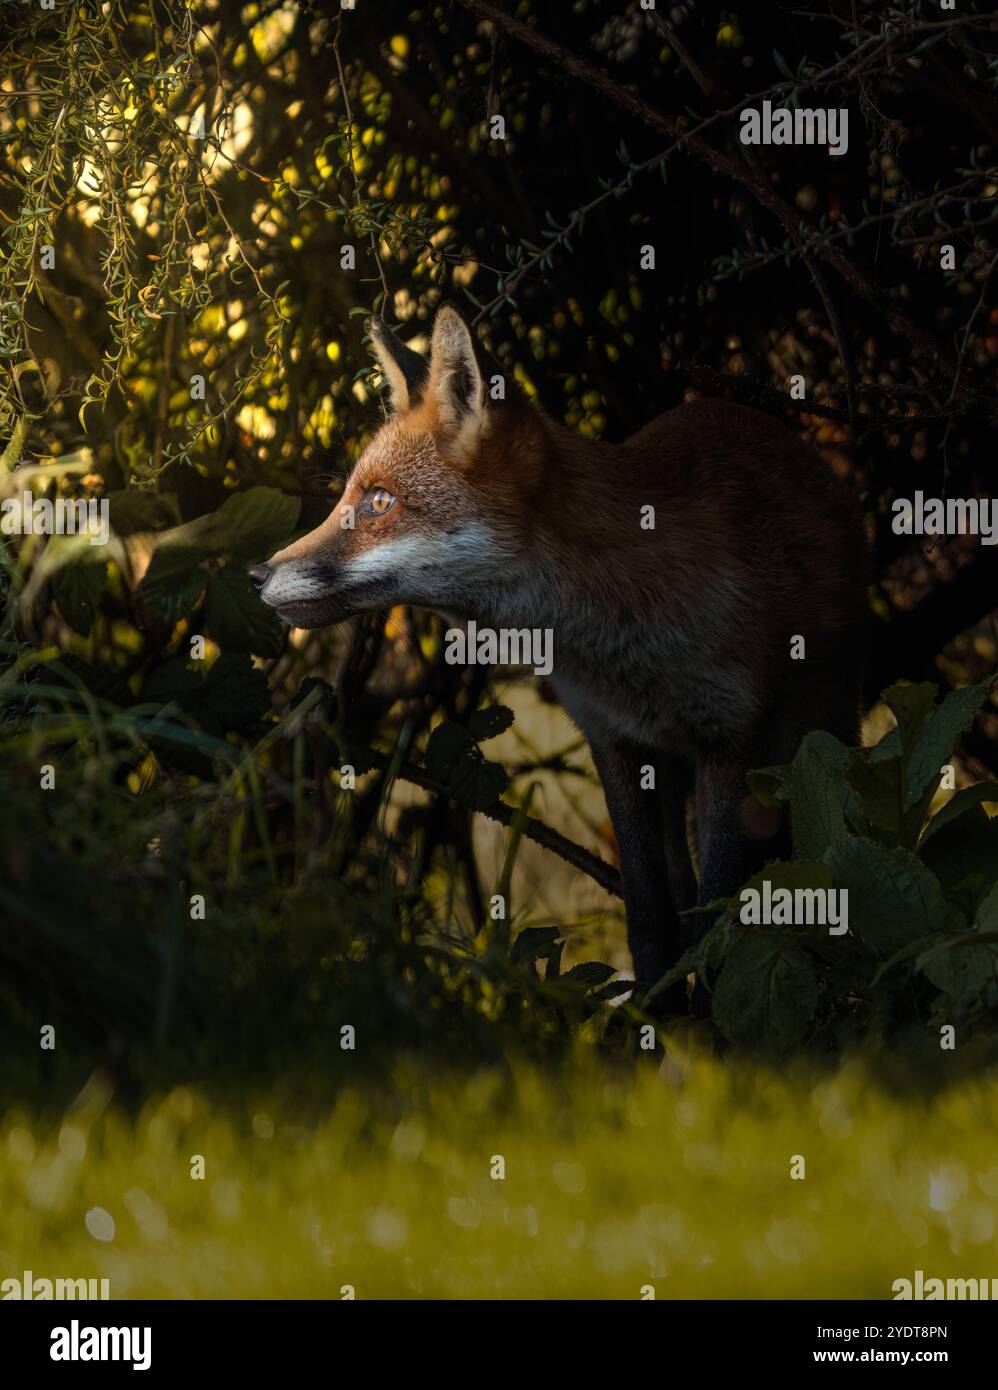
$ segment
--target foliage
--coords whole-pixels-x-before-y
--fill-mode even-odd
[[[425,758],[426,770],[442,783],[456,800],[473,810],[486,809],[500,798],[509,780],[500,765],[486,760],[479,747],[480,742],[496,736],[513,722],[513,712],[501,706],[472,712],[468,727],[449,721],[439,724],[433,731],[428,742]]]
[[[418,873],[407,886],[386,868],[393,846],[387,834],[367,850],[356,843],[354,793],[307,786],[308,742],[336,742],[335,728],[316,729],[319,687],[246,753],[205,727],[228,724],[217,689],[222,656],[195,691],[180,686],[165,706],[149,700],[125,712],[95,702],[58,662],[32,687],[34,729],[4,724],[0,816],[6,868],[0,888],[0,1032],[5,1094],[38,1090],[56,1104],[98,1066],[111,1072],[126,1092],[193,1076],[223,1087],[260,1084],[293,1071],[301,1088],[329,1095],[361,1069],[377,1079],[405,1052],[482,1064],[521,1052],[537,1059],[560,1055],[581,1032],[615,1052],[635,1050],[637,1013],[608,1010],[600,990],[615,970],[592,961],[561,971],[561,928],[530,927],[513,937],[504,921],[466,930],[448,910],[454,889],[441,893],[438,907]],[[151,760],[187,764],[197,773],[151,774]],[[39,1050],[40,1028],[56,1028],[55,1051]],[[375,774],[372,792],[382,808],[390,785]],[[341,1050],[342,1028],[357,1030],[356,1050]],[[503,717],[483,712],[477,727],[494,732]],[[54,786],[38,790],[45,767],[53,768]]]
[[[612,1051],[636,1051],[642,1016],[610,964],[585,960],[563,970],[564,927],[502,916],[458,926],[452,882],[443,894],[415,857],[402,878],[396,870],[399,844],[383,827],[392,778],[409,767],[396,756],[368,769],[367,812],[317,760],[316,750],[343,743],[342,729],[325,721],[320,682],[276,725],[259,724],[259,710],[228,695],[255,673],[231,670],[222,655],[201,682],[179,666],[176,686],[126,710],[98,705],[61,662],[28,688],[35,704],[32,728],[7,723],[2,819],[8,854],[0,975],[7,1057],[43,1070],[51,1064],[32,1041],[45,1021],[56,1018],[77,1070],[111,1062],[132,1080],[193,1074],[264,1076],[293,1057],[335,1090],[341,1078],[340,1028],[361,1019],[377,1033],[362,1059],[377,1072],[410,1047],[484,1059],[521,1050],[537,1058],[562,1049],[578,1030]],[[715,905],[716,921],[660,987],[696,969],[710,990],[713,1021],[730,1044],[751,1050],[841,1052],[865,1038],[909,1052],[931,1052],[944,1024],[991,1047],[998,1000],[998,826],[982,809],[998,792],[991,782],[965,789],[928,817],[942,757],[988,693],[984,684],[933,701],[934,687],[895,686],[884,695],[899,724],[871,749],[847,750],[827,734],[808,735],[791,767],[763,769],[751,776],[758,797],[789,808],[797,858],[762,870],[748,888],[847,890],[849,933],[831,935],[825,925],[747,926],[740,921],[743,894]],[[450,796],[481,806],[483,759],[477,742],[507,727],[511,712],[495,706],[434,730],[427,743],[426,766],[448,776],[464,757],[472,770],[449,785]],[[262,736],[245,752],[219,736],[239,715]],[[39,793],[36,780],[48,765],[55,787]],[[494,890],[508,896],[508,864]],[[23,700],[24,691],[8,682],[7,699]],[[516,811],[512,853],[525,822]],[[412,836],[416,823],[400,821],[398,834]]]
[[[809,733],[790,766],[764,769],[750,775],[750,787],[765,804],[789,809],[796,858],[766,866],[734,897],[717,905],[716,919],[702,940],[661,983],[661,988],[696,968],[712,989],[712,1018],[731,1043],[786,1051],[807,1041],[835,1050],[861,1037],[906,1048],[950,1025],[963,1039],[980,1031],[993,1039],[998,1007],[998,822],[989,818],[981,803],[998,801],[998,783],[984,782],[958,792],[930,817],[929,810],[952,747],[989,694],[990,682],[951,692],[937,705],[934,685],[892,686],[883,696],[898,724],[873,747],[848,750],[828,733]],[[787,925],[762,928],[744,923],[745,891],[762,891],[767,883],[770,891],[848,893],[848,914],[841,931],[830,932],[823,915],[808,925],[795,908]]]

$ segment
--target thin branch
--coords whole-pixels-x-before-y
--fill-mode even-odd
[[[500,801],[488,809],[483,809],[478,812],[506,827],[512,827],[515,818],[524,836],[559,856],[573,867],[583,872],[607,892],[618,897],[623,897],[619,871],[604,860],[532,816],[522,817],[518,809]],[[453,799],[448,788],[420,768],[409,762],[403,762],[396,772],[396,776],[431,793]],[[365,749],[357,758],[382,770],[387,770],[392,759],[387,755],[375,753]]]
[[[359,206],[363,200],[354,154],[354,124],[346,79],[341,59],[339,46],[341,36],[342,14],[337,16],[335,33],[332,45],[348,124],[347,137],[347,144],[356,200]],[[385,272],[378,250],[377,238],[372,227],[370,234],[372,251],[381,281],[384,296],[383,307],[387,313],[391,301]]]
[[[486,0],[456,0],[459,4],[483,20],[488,20],[556,64],[561,70],[587,85],[652,128],[668,135],[717,173],[746,187],[761,205],[773,213],[793,237],[806,243],[843,278],[853,291],[880,310],[894,332],[932,359],[950,380],[956,371],[932,337],[895,305],[885,301],[883,293],[863,269],[837,247],[823,241],[798,210],[784,200],[769,183],[739,161],[714,148],[701,138],[703,130],[728,114],[735,114],[753,98],[745,98],[730,112],[718,112],[690,130],[683,129],[678,118],[668,116],[576,54]],[[925,28],[953,27],[950,20]]]
[[[951,390],[946,405],[950,411],[958,394],[959,385],[968,349],[971,331],[984,303],[991,276],[998,262],[998,252],[996,252],[989,264],[983,277],[979,296],[967,320],[958,354]],[[946,496],[949,478],[948,445],[953,425],[953,414],[951,413],[946,426],[941,446],[943,461],[943,496]]]

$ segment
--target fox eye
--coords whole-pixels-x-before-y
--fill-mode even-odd
[[[378,487],[369,495],[368,504],[370,511],[375,515],[381,515],[387,512],[396,500],[393,494],[383,487]]]

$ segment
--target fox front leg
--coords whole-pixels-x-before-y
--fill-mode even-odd
[[[654,754],[637,746],[617,742],[593,744],[593,755],[601,780],[618,845],[626,911],[628,943],[635,975],[637,1000],[674,965],[682,950],[681,928],[671,888],[661,798],[649,784],[645,769],[654,765]],[[685,985],[680,989],[655,997],[655,1012],[686,1012]]]
[[[777,812],[770,812],[750,794],[746,781],[748,769],[760,763],[759,757],[729,755],[717,752],[704,752],[697,758],[695,795],[699,868],[697,907],[704,907],[716,899],[729,897],[756,872],[784,852],[783,817]],[[702,935],[710,924],[709,918],[698,918],[697,935]]]

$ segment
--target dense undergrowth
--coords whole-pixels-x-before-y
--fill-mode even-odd
[[[261,1082],[291,1068],[329,1090],[362,1071],[376,1077],[407,1052],[480,1065],[509,1055],[548,1060],[582,1036],[612,1057],[661,1048],[608,963],[562,964],[569,925],[459,913],[445,866],[418,862],[402,877],[385,815],[393,767],[368,773],[368,789],[342,790],[336,769],[315,777],[315,736],[335,750],[345,735],[320,716],[321,688],[241,744],[209,733],[175,702],[144,701],[123,709],[96,698],[57,659],[34,671],[35,682],[8,681],[0,814],[5,871],[1,882],[0,989],[4,1068],[29,1086],[60,1075],[70,1092],[96,1066],[109,1067],[125,1087],[181,1082]],[[984,685],[954,692],[937,706],[932,686],[896,687],[887,694],[898,723],[873,749],[848,751],[824,734],[806,739],[792,768],[763,770],[752,777],[758,795],[789,807],[796,856],[753,880],[756,888],[847,890],[848,914],[835,931],[790,907],[785,925],[745,925],[742,893],[718,905],[702,943],[674,972],[698,966],[710,989],[714,1030],[723,1045],[770,1055],[799,1051],[827,1060],[864,1043],[875,1053],[991,1056],[998,1013],[998,828],[983,809],[997,791],[990,782],[964,789],[928,816],[952,744],[988,693]],[[450,725],[456,756],[488,767],[473,736]],[[380,807],[357,825],[357,804],[365,793]],[[55,1029],[55,1046],[38,1046],[44,1028]],[[472,732],[505,721],[471,719]]]

